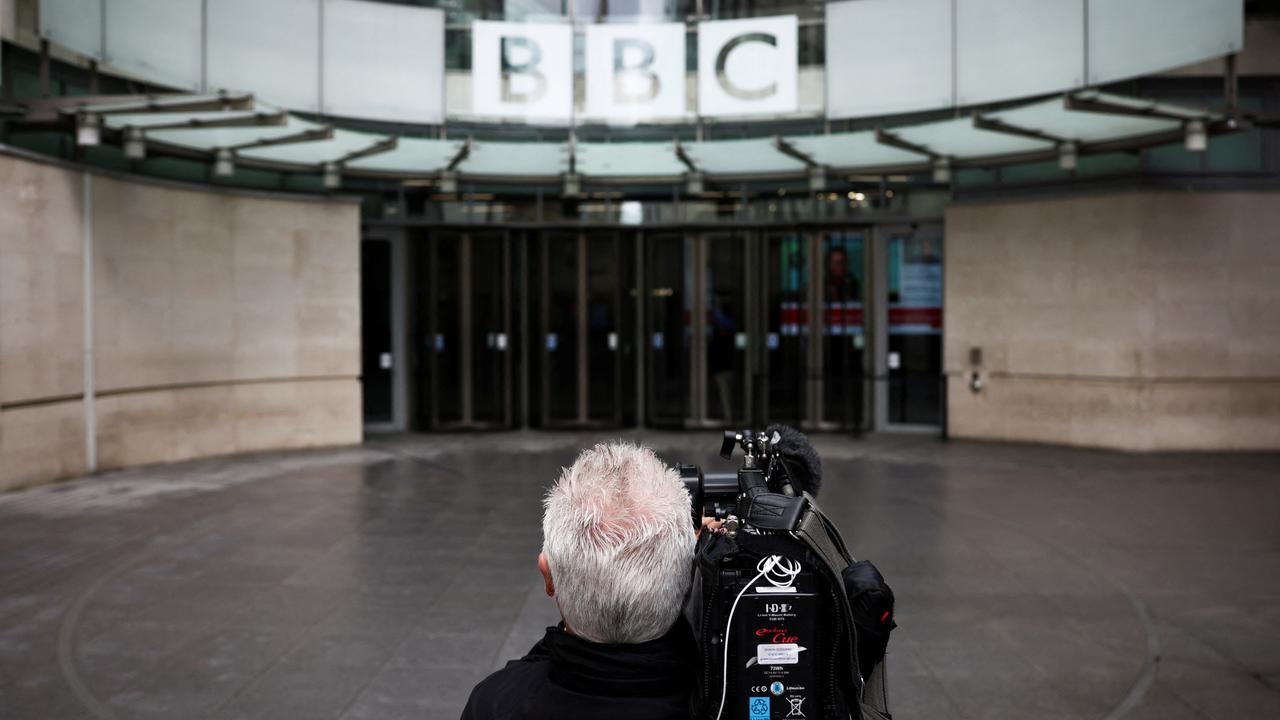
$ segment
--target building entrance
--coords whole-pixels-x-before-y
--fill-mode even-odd
[[[858,431],[887,428],[937,428],[942,422],[942,227],[880,226],[753,230],[628,229],[616,228],[504,230],[435,229],[410,238],[408,380],[413,426],[421,429],[538,427],[730,427],[784,422],[809,430]],[[383,356],[366,346],[366,398],[372,419],[386,415],[387,385],[374,374]],[[366,249],[366,282],[383,271],[379,245]],[[366,287],[366,311],[380,313],[385,293]],[[381,323],[365,321],[369,337],[385,345]]]

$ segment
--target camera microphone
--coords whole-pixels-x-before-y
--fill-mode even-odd
[[[778,437],[777,441],[772,443],[772,447],[786,466],[788,476],[797,491],[806,492],[817,497],[822,479],[822,467],[820,457],[805,434],[792,427],[778,424],[769,426],[764,433],[770,437]]]

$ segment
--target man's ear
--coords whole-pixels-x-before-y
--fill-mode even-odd
[[[544,553],[539,553],[538,560],[538,568],[544,579],[545,590],[547,597],[554,597],[555,593],[554,583],[548,563]]]

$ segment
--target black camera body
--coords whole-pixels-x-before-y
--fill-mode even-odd
[[[797,482],[780,449],[784,440],[781,430],[756,432],[748,429],[738,432],[725,430],[719,455],[728,460],[736,447],[741,446],[744,453],[743,464],[736,473],[704,473],[698,465],[683,464],[676,466],[690,494],[692,515],[695,527],[700,526],[703,516],[724,520],[732,516],[741,520],[751,516],[752,502],[764,494],[797,499],[795,503],[772,500],[770,507],[790,506],[794,508],[792,515],[770,523],[768,515],[773,512],[759,507],[756,520],[773,529],[780,527],[779,523],[792,519],[803,506]]]
[[[834,683],[842,649],[850,642],[848,624],[842,621],[834,584],[819,559],[794,535],[812,499],[797,489],[800,484],[779,449],[783,439],[779,432],[746,431],[725,433],[720,455],[728,459],[736,446],[743,449],[744,461],[736,473],[707,474],[695,465],[677,466],[691,496],[693,523],[700,525],[704,516],[720,519],[723,532],[705,534],[699,544],[698,567],[687,613],[702,653],[701,717],[758,720],[849,717]]]

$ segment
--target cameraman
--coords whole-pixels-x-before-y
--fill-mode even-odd
[[[564,622],[550,629],[525,657],[511,662],[476,686],[462,714],[463,720],[524,719],[688,720],[696,675],[697,651],[687,624],[679,617],[688,587],[696,537],[689,524],[690,497],[676,472],[657,458],[651,450],[618,441],[585,450],[555,483],[544,500],[543,550],[537,559],[547,595],[555,599]]]

